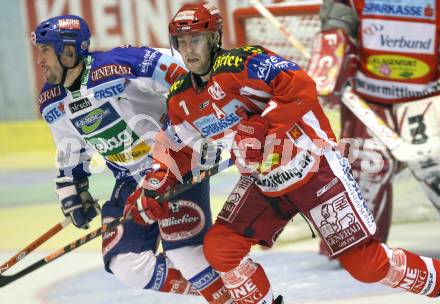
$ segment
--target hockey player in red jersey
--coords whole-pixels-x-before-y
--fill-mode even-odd
[[[440,262],[432,258],[422,257],[402,249],[392,249],[373,238],[376,228],[374,220],[351,173],[348,161],[337,152],[335,137],[317,98],[315,83],[299,66],[260,46],[249,46],[228,50],[221,49],[222,19],[218,11],[212,4],[183,5],[168,25],[172,46],[180,52],[190,73],[173,84],[168,96],[168,111],[171,122],[181,142],[181,146],[168,150],[175,162],[169,165],[156,160],[155,171],[147,174],[142,185],[145,190],[133,212],[142,214],[156,212],[162,208],[149,194],[150,188],[162,192],[177,183],[180,177],[197,165],[218,161],[218,153],[211,153],[214,158],[205,157],[213,151],[232,148],[242,176],[226,201],[216,221],[205,237],[204,253],[209,262],[220,274],[235,303],[282,303],[281,295],[274,300],[271,286],[262,266],[248,257],[252,245],[260,244],[272,245],[291,218],[300,212],[315,226],[328,250],[355,279],[369,283],[378,282],[414,293],[434,297],[440,294]],[[173,170],[176,164],[180,170]]]
[[[410,159],[406,164],[409,168],[435,207],[440,211],[440,151],[435,148],[431,150],[423,147],[429,142],[440,142],[440,101],[438,85],[439,81],[439,57],[440,1],[434,0],[427,1],[325,0],[320,11],[322,30],[316,37],[308,70],[310,75],[317,81],[318,92],[328,104],[339,103],[343,94],[344,84],[350,83],[350,87],[367,102],[374,114],[382,119],[404,139],[411,144],[420,146],[420,151],[426,154],[416,159]],[[376,235],[382,243],[387,240],[391,221],[392,197],[392,178],[403,164],[399,162],[381,141],[372,139],[372,134],[364,123],[342,103],[341,110],[342,139],[350,139],[349,153],[357,159],[351,164],[354,176],[359,184],[365,199],[373,213],[378,229]]]

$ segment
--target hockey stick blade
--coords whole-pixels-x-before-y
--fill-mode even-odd
[[[369,131],[389,149],[394,157],[399,161],[404,162],[413,161],[421,159],[427,159],[440,150],[440,140],[437,138],[431,138],[426,143],[420,144],[412,144],[404,140],[379,117],[373,112],[366,102],[353,92],[351,87],[347,87],[342,94],[342,103],[367,127]]]
[[[107,224],[104,224],[99,228],[78,239],[64,247],[57,250],[45,257],[14,274],[10,275],[0,275],[0,288],[5,286],[22,277],[68,253],[101,235],[110,232],[120,225],[121,225],[126,221],[130,219],[130,217],[124,218],[123,216]],[[175,196],[191,188],[192,186],[209,178],[229,167],[233,164],[232,160],[228,159],[216,165],[209,169],[201,171],[200,174],[195,174],[190,178],[169,191],[155,198],[160,202],[164,202],[170,200]]]

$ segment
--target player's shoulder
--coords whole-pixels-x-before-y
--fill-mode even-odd
[[[121,52],[120,50],[112,49],[113,50],[102,52],[92,52],[92,60],[90,72],[89,77],[89,86],[95,86],[102,83],[122,77],[134,77],[134,71],[132,61],[128,53]]]
[[[214,60],[212,68],[213,75],[220,73],[239,73],[245,69],[245,64],[249,57],[251,57],[257,54],[266,54],[267,50],[261,46],[256,45],[254,46],[245,46],[226,50],[222,48],[218,53]]]
[[[147,77],[152,77],[154,73],[158,70],[166,71],[167,67],[173,63],[180,62],[178,58],[170,56],[166,53],[166,49],[157,49],[146,46],[135,47],[129,46],[121,46],[105,52],[96,52],[92,53],[93,61],[90,76],[93,85],[99,84],[106,80],[103,79],[111,80],[122,77],[126,78]]]
[[[46,82],[40,92],[38,99],[38,104],[40,112],[42,114],[43,110],[52,104],[56,103],[64,99],[67,95],[66,91],[64,87],[60,85],[55,85],[47,83]]]
[[[140,64],[140,60],[145,62],[145,64],[155,59],[157,59],[164,54],[170,56],[170,51],[166,49],[161,49],[144,46],[135,47],[130,45],[125,45],[103,52],[93,52],[94,65],[104,65],[108,63],[134,64],[137,65],[136,67],[142,68],[142,65]]]
[[[176,79],[172,85],[171,85],[169,90],[168,93],[168,101],[172,99],[173,97],[182,93],[189,89],[193,89],[190,73],[183,75]]]

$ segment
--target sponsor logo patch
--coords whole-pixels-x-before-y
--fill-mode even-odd
[[[275,55],[270,55],[260,54],[255,56],[249,61],[248,66],[248,77],[252,79],[259,79],[264,81],[269,84],[279,73],[283,71],[294,70],[300,70],[300,67],[295,63]]]
[[[242,203],[242,199],[247,191],[253,184],[253,180],[248,177],[242,176],[237,184],[227,199],[222,209],[218,215],[218,217],[224,220],[232,223],[234,219],[241,207]]]
[[[239,72],[243,70],[244,69],[243,65],[244,59],[242,56],[235,55],[230,53],[228,53],[217,56],[212,69],[213,73],[225,71],[228,72]]]
[[[51,104],[44,109],[42,114],[45,120],[50,124],[54,123],[55,122],[63,116],[65,115],[64,106],[63,100],[59,102]]]
[[[337,176],[330,181],[330,182],[320,189],[319,189],[316,194],[318,198],[319,197],[321,196],[336,185],[338,181],[338,180]]]
[[[118,225],[117,228],[109,232],[104,233],[102,236],[102,252],[103,256],[104,256],[116,246],[121,239],[123,235],[124,229],[123,230],[123,225]],[[102,220],[102,224],[104,225],[116,220],[116,218],[110,217],[104,217]]]
[[[219,276],[214,270],[212,267],[208,267],[200,273],[191,279],[191,283],[192,287],[198,290],[203,290],[216,280]]]
[[[96,69],[92,70],[91,75],[91,79],[95,82],[108,77],[116,75],[131,75],[132,73],[131,67],[127,65],[111,64],[109,65],[102,66]]]
[[[117,154],[122,152],[125,150],[130,148],[134,142],[136,142],[139,138],[132,130],[128,128],[127,124],[121,120],[113,126],[100,133],[97,134],[90,137],[86,137],[85,140],[97,151],[103,156],[107,156]]]
[[[311,154],[307,151],[300,151],[289,163],[284,166],[280,166],[266,175],[260,176],[256,184],[264,191],[272,192],[275,191],[279,191],[303,179],[311,170],[316,161]]]
[[[49,89],[45,91],[40,94],[38,99],[39,105],[41,105],[46,102],[46,101],[62,95],[61,87],[60,86],[56,86],[54,87]]]
[[[181,200],[171,201],[169,205],[169,216],[166,218],[159,221],[159,226],[162,239],[168,241],[176,241],[189,239],[199,234],[204,228],[206,221],[203,211],[197,204],[191,201]]]
[[[420,60],[410,57],[397,55],[375,55],[367,58],[367,70],[374,74],[378,76],[387,78],[392,79],[416,79],[424,76],[430,72],[430,67],[424,62]]]
[[[174,92],[178,89],[179,89],[184,82],[184,80],[182,79],[180,80],[176,80],[171,86],[169,90],[169,94],[175,93]]]
[[[116,163],[120,163],[122,164],[138,160],[139,159],[146,155],[150,152],[151,148],[150,146],[142,142],[134,147],[130,150],[126,152],[110,155],[107,158],[108,160]]]
[[[125,90],[125,86],[124,84],[125,80],[122,81],[119,79],[113,82],[104,83],[106,84],[98,86],[94,88],[93,87],[94,95],[95,99],[100,100],[98,99],[108,98],[119,95]]]
[[[298,143],[299,139],[304,135],[304,133],[300,127],[296,124],[287,132],[288,137],[295,143]]]
[[[419,1],[405,0],[366,0],[363,12],[364,15],[379,15],[384,16],[403,17],[419,19],[435,19],[435,12],[436,0],[423,0]]]
[[[356,83],[356,90],[364,94],[369,96],[373,96],[386,99],[391,99],[413,97],[417,97],[426,96],[438,91],[437,86],[435,82],[427,84],[427,85],[408,83],[386,80],[382,80],[371,78],[367,76],[360,72],[358,72],[355,79]]]
[[[362,41],[364,47],[372,50],[391,51],[402,53],[425,54],[434,54],[434,44],[436,32],[436,26],[432,24],[410,22],[392,21],[387,20],[365,19],[362,23],[362,30],[363,34]],[[423,32],[423,36],[419,34]]]
[[[344,192],[337,195],[311,210],[310,213],[313,220],[323,238],[330,250],[332,255],[336,254],[368,237],[368,233],[364,229],[357,217],[353,207],[345,192]]]
[[[159,57],[160,59],[160,54],[157,50],[147,48],[145,51],[144,57],[142,63],[139,64],[141,72],[147,74],[152,75],[153,72],[157,64]]]
[[[101,106],[86,114],[84,114],[73,119],[72,118],[72,122],[77,130],[82,134],[80,135],[89,134],[95,131],[103,128],[109,125],[119,119],[120,117],[111,105],[110,103],[106,103]]]
[[[70,110],[72,114],[85,109],[92,106],[92,105],[88,98],[84,98],[73,102],[68,105]]]
[[[209,116],[204,116],[194,121],[194,124],[201,133],[203,137],[210,137],[220,133],[234,126],[239,123],[240,117],[235,113],[225,114],[224,118],[219,119],[213,114],[207,115]]]

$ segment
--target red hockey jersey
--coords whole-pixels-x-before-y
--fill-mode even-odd
[[[328,120],[318,102],[315,83],[296,63],[289,61],[260,46],[248,46],[229,50],[221,50],[214,59],[211,78],[203,88],[197,88],[193,75],[189,74],[174,83],[170,90],[168,100],[168,114],[172,125],[179,139],[188,147],[197,152],[202,142],[208,138],[216,142],[218,147],[230,150],[235,131],[242,117],[236,113],[238,109],[243,108],[249,113],[258,114],[266,118],[270,125],[264,151],[265,164],[259,168],[257,184],[266,195],[277,196],[293,189],[306,182],[318,168],[322,150],[335,145],[335,137]],[[177,152],[174,159],[182,175],[191,170],[191,163],[196,164],[191,149],[185,148]]]

